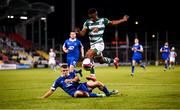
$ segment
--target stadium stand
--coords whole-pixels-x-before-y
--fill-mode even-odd
[[[10,34],[6,35],[5,33],[0,33],[0,62],[1,66],[3,63],[4,65],[9,64],[14,64],[19,65],[16,67],[21,68],[38,67],[47,67],[48,65],[48,54],[45,52],[40,50],[36,51],[37,50],[32,49],[32,43],[27,40],[26,40],[21,36],[17,34]]]
[[[41,50],[37,50],[36,52],[41,56],[47,60],[48,60],[49,56],[50,55],[45,52]]]
[[[19,44],[26,49],[28,49],[32,48],[32,42],[23,38],[21,35],[17,34],[10,34],[9,37],[12,41],[13,40]]]

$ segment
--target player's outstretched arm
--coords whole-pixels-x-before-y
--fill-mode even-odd
[[[47,98],[52,95],[54,91],[52,91],[51,89],[49,90],[42,96],[39,98],[43,99]]]
[[[121,19],[117,20],[113,20],[110,22],[112,25],[116,25],[127,21],[129,18],[129,16],[127,15],[123,15],[125,16]]]

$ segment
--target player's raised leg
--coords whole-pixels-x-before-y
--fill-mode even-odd
[[[101,82],[100,81],[96,81],[94,82],[90,81],[86,83],[88,87],[92,90],[95,88],[93,87],[98,87],[99,90],[103,91],[106,96],[114,95],[119,93],[119,91],[117,90],[109,91],[107,87]]]
[[[141,62],[140,64],[140,68],[141,66],[144,70],[146,68],[145,63]]]
[[[96,49],[89,49],[86,53],[85,58],[89,58],[90,60],[90,62],[89,63],[93,64],[94,62],[94,60],[93,59],[96,54]],[[90,67],[88,71],[90,71],[90,76],[85,77],[89,80],[91,80],[96,81],[95,70],[93,65],[91,68]]]

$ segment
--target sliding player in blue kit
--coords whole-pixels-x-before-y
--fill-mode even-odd
[[[48,97],[51,96],[58,87],[62,88],[66,93],[73,97],[103,97],[118,94],[118,90],[109,91],[105,85],[102,82],[98,81],[91,81],[80,83],[80,79],[79,78],[75,72],[69,72],[68,65],[66,64],[62,64],[61,67],[61,76],[55,80],[51,87],[44,95],[39,98],[41,98],[43,99]],[[97,87],[100,91],[105,92],[102,94],[92,93],[92,90],[96,88]]]

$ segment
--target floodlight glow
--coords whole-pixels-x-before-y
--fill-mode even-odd
[[[136,26],[138,23],[138,21],[135,21]]]
[[[27,17],[25,16],[21,16],[20,19],[27,19]]]
[[[15,17],[13,16],[7,16],[7,18],[11,18],[11,19]]]
[[[152,37],[154,38],[155,36],[153,33]]]
[[[46,20],[46,18],[44,17],[42,17],[41,20]]]

